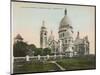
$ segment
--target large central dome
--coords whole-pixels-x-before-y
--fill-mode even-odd
[[[60,28],[64,28],[70,25],[71,23],[71,22],[68,17],[67,14],[67,10],[65,8],[65,14],[60,23],[59,29]]]

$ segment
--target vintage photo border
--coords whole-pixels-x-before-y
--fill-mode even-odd
[[[10,3],[10,71],[11,75],[20,74],[26,74],[39,73],[48,73],[48,71],[43,72],[45,71],[41,72],[34,72],[20,73],[13,73],[13,46],[12,48],[13,45],[12,44],[13,40],[12,35],[13,37],[13,33],[12,28],[13,30],[12,21],[12,2],[21,2],[30,3],[34,3],[47,4],[61,5],[68,5],[77,6],[81,6],[94,7],[95,9],[94,13],[95,11],[95,21],[93,22],[95,22],[94,26],[95,26],[94,30],[95,29],[94,33],[95,31],[95,60],[96,60],[96,5],[89,5],[77,4],[73,4],[61,3],[57,3],[47,2],[43,2],[29,1],[23,1],[15,0],[11,0]],[[70,71],[74,71],[87,70],[93,70],[91,69],[79,69],[77,70],[68,70]],[[67,72],[65,71],[49,71],[52,72]],[[95,65],[96,65],[96,64],[95,63]],[[95,69],[96,69],[96,68],[95,67]],[[95,62],[96,62],[96,61],[95,61]]]

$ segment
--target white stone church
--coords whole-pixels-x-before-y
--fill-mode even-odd
[[[78,32],[77,31],[77,36],[75,40],[73,40],[73,32],[74,32],[67,14],[67,9],[66,8],[64,12],[64,16],[61,20],[61,22],[60,22],[58,31],[59,39],[57,42],[54,38],[54,37],[52,33],[52,32],[51,30],[51,34],[48,38],[47,36],[48,34],[46,26],[45,28],[45,23],[43,20],[42,26],[40,32],[40,47],[43,48],[50,48],[52,53],[56,54],[60,54],[64,55],[68,57],[78,56],[87,55],[89,54],[89,45],[88,36],[85,36],[85,37],[81,39],[80,37],[80,33]]]

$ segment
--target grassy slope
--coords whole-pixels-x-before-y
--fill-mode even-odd
[[[84,56],[86,57],[72,58],[68,58],[64,59],[66,58],[56,60],[59,65],[60,65],[67,70],[71,70],[86,69],[95,69],[96,67],[95,63],[96,65],[95,56]],[[20,73],[35,72],[39,72],[54,71],[59,71],[59,68],[54,64],[45,62],[45,63],[34,60],[31,62],[26,62],[18,63],[14,63],[14,73]],[[23,66],[20,66],[21,65]]]
[[[75,58],[63,59],[56,62],[59,64],[67,70],[71,70],[84,69],[95,69],[96,67],[95,63],[96,65],[95,57],[94,56],[84,56],[86,57]]]
[[[58,71],[59,69],[55,64],[49,63],[43,63],[36,61],[35,62],[29,63],[24,63],[23,66],[19,67],[15,66],[14,71],[16,73],[21,73],[34,72],[39,72],[52,71]]]

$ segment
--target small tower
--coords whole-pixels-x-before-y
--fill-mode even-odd
[[[47,30],[45,26],[45,21],[42,21],[42,26],[40,32],[40,48],[44,48],[43,49],[47,47]]]
[[[51,29],[51,33],[48,39],[48,43],[54,40],[53,31]]]
[[[76,39],[80,39],[80,34],[78,30]]]
[[[89,55],[89,43],[88,36],[85,36],[84,39],[84,43],[85,51],[85,55]]]

